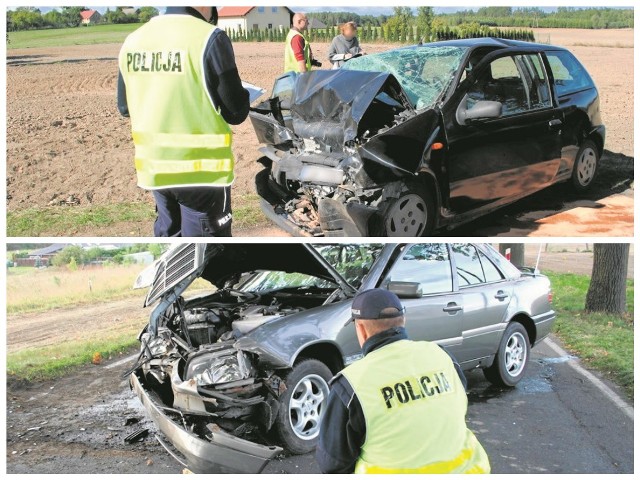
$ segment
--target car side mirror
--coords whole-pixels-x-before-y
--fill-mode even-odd
[[[400,298],[421,298],[423,295],[422,289],[420,283],[416,282],[390,281],[387,286],[387,289],[391,292],[395,294]]]
[[[463,106],[466,104],[467,98],[465,97],[461,103],[456,113],[456,118],[461,125],[467,124],[467,122],[474,121],[500,118],[502,111],[502,103],[495,101],[479,101],[469,109],[467,109]]]

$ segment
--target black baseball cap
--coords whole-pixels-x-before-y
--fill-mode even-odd
[[[375,288],[358,293],[353,301],[351,310],[352,316],[352,320],[360,319],[373,320],[393,318],[404,315],[405,309],[397,295],[389,290],[379,288]]]

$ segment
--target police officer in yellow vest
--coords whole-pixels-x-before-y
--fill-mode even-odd
[[[459,366],[446,351],[435,343],[409,340],[404,327],[404,308],[396,295],[384,289],[371,289],[358,294],[352,303],[352,313],[358,338],[365,356],[347,367],[331,381],[331,391],[321,425],[316,455],[319,466],[324,473],[490,473],[490,467],[487,455],[475,436],[466,426],[465,417],[467,407],[466,380]]]
[[[292,27],[289,32],[286,39],[284,65],[284,73],[292,71],[299,73],[303,73],[311,70],[312,66],[321,66],[322,64],[314,60],[311,50],[309,41],[303,32],[307,30],[309,21],[304,13],[294,13],[292,20]]]
[[[230,187],[234,179],[234,157],[232,151],[232,131],[228,124],[240,124],[246,119],[249,109],[249,93],[242,86],[230,40],[225,32],[212,25],[218,21],[216,7],[168,7],[165,14],[154,18],[127,37],[120,51],[119,59],[118,106],[123,115],[130,116],[138,184],[142,188],[152,191],[156,202],[157,217],[154,227],[155,236],[231,236],[231,210]]]

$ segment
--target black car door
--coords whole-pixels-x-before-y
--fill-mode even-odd
[[[486,205],[504,203],[547,186],[552,182],[558,169],[561,155],[561,115],[554,107],[548,77],[540,55],[536,50],[508,48],[491,53],[477,64],[442,108],[447,140],[447,168],[449,179],[449,208],[456,213],[463,213]]]

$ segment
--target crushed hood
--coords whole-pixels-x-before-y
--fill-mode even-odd
[[[196,278],[201,277],[218,287],[222,287],[225,281],[233,275],[258,270],[271,270],[300,273],[318,277],[335,282],[348,294],[355,294],[355,289],[309,244],[201,244],[180,244],[166,252],[151,268],[156,270],[145,303],[146,307],[176,288],[180,290],[175,295],[180,295]]]
[[[358,124],[377,95],[382,91],[407,109],[413,111],[410,100],[394,76],[388,73],[356,71],[337,69],[339,70],[319,70],[300,75],[297,80],[291,110],[293,129],[297,135],[303,138],[313,138],[321,140],[324,144],[339,148],[347,142],[355,139],[358,134]]]

